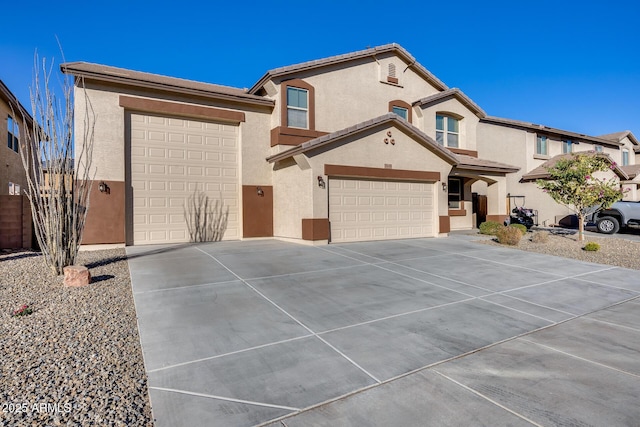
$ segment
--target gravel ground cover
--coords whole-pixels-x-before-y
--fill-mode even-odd
[[[140,346],[129,272],[124,249],[80,252],[78,263],[89,267],[93,280],[89,286],[82,288],[64,288],[61,277],[54,276],[45,265],[40,254],[33,252],[0,253],[0,406],[0,426],[141,426],[152,425],[146,378]],[[34,313],[23,317],[12,317],[13,312],[25,304],[32,308]]]
[[[578,241],[577,232],[576,234],[564,230],[555,232],[549,232],[549,240],[545,243],[534,243],[532,239],[533,235],[542,231],[527,232],[517,246],[502,245],[494,239],[481,240],[480,243],[552,255],[584,261],[640,270],[640,242],[614,237],[597,237],[587,236],[583,242]],[[583,248],[587,242],[597,242],[600,246],[600,250],[593,252],[585,251]]]

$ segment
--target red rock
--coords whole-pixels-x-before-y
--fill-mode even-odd
[[[64,285],[68,287],[80,287],[88,285],[91,281],[91,276],[89,270],[85,266],[77,265],[73,265],[71,266],[67,266],[63,268],[64,274]]]

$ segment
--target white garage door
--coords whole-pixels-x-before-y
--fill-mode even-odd
[[[198,192],[207,196],[212,203],[222,203],[222,214],[226,213],[228,208],[227,226],[223,236],[224,240],[239,238],[238,202],[239,198],[238,137],[238,127],[233,125],[131,113],[131,184],[133,191],[133,244],[146,244],[188,242],[190,238],[186,218],[193,210],[187,200]]]
[[[371,180],[329,179],[329,206],[332,242],[344,242],[391,239],[425,237],[434,237],[434,184],[417,182],[395,182]]]

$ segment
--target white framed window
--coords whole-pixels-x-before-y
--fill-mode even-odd
[[[308,99],[309,99],[309,90],[293,87],[287,87],[287,126],[297,128],[308,129],[309,127],[308,123],[309,105]]]
[[[444,115],[436,114],[436,142],[441,145],[445,145],[448,147],[457,148],[459,145],[459,120],[453,117]]]
[[[463,189],[462,178],[449,178],[448,183],[448,209],[461,209],[462,193]]]
[[[622,166],[626,166],[629,165],[629,150],[627,149],[623,149],[622,152]]]
[[[9,115],[7,118],[8,142],[8,148],[12,149],[13,151],[18,152],[19,150],[19,126],[17,122]]]
[[[544,155],[544,156],[548,155],[548,150],[547,137],[545,136],[539,135],[537,136],[536,145],[536,154],[539,155]]]
[[[563,140],[562,143],[562,153],[564,154],[571,153],[573,150],[573,141],[571,140]]]
[[[595,145],[594,150],[595,148],[595,152],[600,153],[604,152],[603,151],[603,147],[600,145]]]
[[[408,109],[406,108],[395,106],[392,107],[392,112],[406,120],[408,120]]]

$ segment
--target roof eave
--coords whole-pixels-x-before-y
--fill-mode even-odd
[[[275,105],[275,101],[267,99],[261,99],[252,95],[247,97],[191,88],[187,88],[182,86],[159,83],[123,76],[116,76],[111,74],[80,70],[66,64],[61,64],[60,68],[63,73],[72,75],[76,77],[82,77],[87,79],[138,87],[199,96],[203,96],[228,101],[245,104],[272,107]]]

